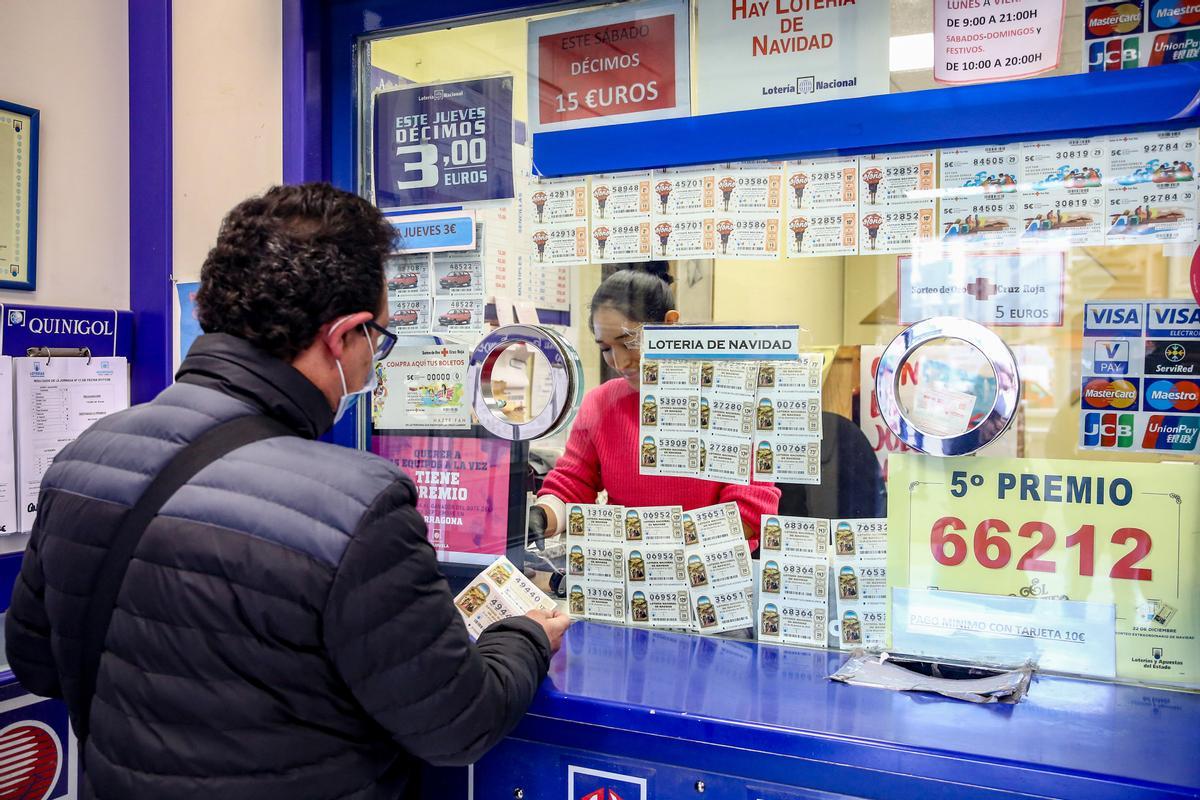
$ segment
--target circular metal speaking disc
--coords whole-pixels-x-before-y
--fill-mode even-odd
[[[513,441],[527,441],[558,432],[573,419],[582,398],[583,388],[582,366],[576,353],[562,338],[548,329],[533,325],[516,324],[501,327],[484,337],[470,356],[467,376],[472,389],[472,406],[481,426],[497,437]],[[492,396],[492,372],[503,351],[514,345],[524,345],[540,352],[551,370],[551,396],[543,409],[534,418],[522,423],[515,423],[499,415],[487,402]]]
[[[937,456],[955,456],[973,453],[1000,437],[1007,429],[1015,416],[1020,395],[1020,378],[1016,359],[1006,343],[995,333],[981,324],[956,317],[934,317],[915,323],[902,332],[888,345],[879,361],[875,381],[879,410],[889,429],[903,442],[918,451]],[[941,436],[921,431],[906,415],[899,402],[898,393],[901,368],[920,346],[941,338],[958,339],[974,347],[992,367],[996,378],[996,390],[993,405],[981,422],[961,435]]]

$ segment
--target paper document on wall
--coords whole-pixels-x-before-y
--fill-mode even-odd
[[[42,478],[59,452],[96,421],[129,405],[129,390],[126,358],[118,357],[98,358],[18,358],[13,361],[16,382],[15,401],[15,418],[17,454],[18,508],[17,531],[30,531],[36,517],[39,490]]]
[[[17,493],[15,463],[15,448],[12,407],[13,393],[13,358],[0,356],[0,534],[14,533],[17,528]]]

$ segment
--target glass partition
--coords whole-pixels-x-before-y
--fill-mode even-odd
[[[1007,665],[1032,657],[1048,670],[1187,687],[1200,685],[1195,564],[1200,502],[1200,316],[1188,284],[1197,227],[1195,128],[806,160],[799,131],[795,159],[544,180],[534,177],[529,68],[539,57],[533,31],[572,31],[571,15],[637,8],[621,4],[374,35],[360,47],[360,189],[418,238],[456,214],[475,237],[454,249],[416,244],[389,268],[394,327],[405,336],[386,370],[371,445],[380,452],[408,430],[457,438],[472,425],[467,361],[485,333],[514,324],[538,326],[576,351],[581,366],[583,405],[570,427],[530,443],[527,491],[504,517],[509,537],[536,539],[538,569],[561,571],[571,609],[596,620],[709,633],[751,628],[766,642],[879,649]],[[1160,4],[1098,4],[1067,0],[1052,76],[1152,62],[1121,49],[1192,35],[1155,12]],[[538,415],[554,393],[555,371],[539,350],[507,347],[481,390],[486,409],[518,426]],[[889,93],[934,89],[932,4],[918,0],[892,0],[887,31]],[[697,3],[648,3],[660,17],[682,6],[688,26],[689,111],[704,114],[703,66],[724,54]],[[938,440],[975,436],[983,446],[974,457],[944,458],[914,449],[890,417]],[[919,322],[934,332],[875,381],[889,344]],[[425,480],[468,480],[471,460],[450,452]],[[461,411],[440,435],[421,408],[457,405]],[[994,348],[958,336],[963,319],[985,331]],[[577,27],[596,36],[614,21],[586,15]],[[771,3],[772,20],[817,19],[813,11],[779,15]],[[654,25],[634,17],[631,30],[651,36]],[[507,490],[469,504],[508,503]]]

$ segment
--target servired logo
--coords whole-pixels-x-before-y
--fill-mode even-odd
[[[1144,402],[1148,410],[1193,412],[1200,408],[1200,385],[1192,381],[1186,381],[1159,380],[1147,385]]]
[[[1134,442],[1134,414],[1096,413],[1092,412],[1085,415],[1083,444],[1088,447],[1119,448],[1131,448]]]
[[[1143,12],[1141,0],[1134,0],[1133,2],[1111,3],[1093,8],[1086,14],[1086,38],[1093,39],[1129,34],[1140,30],[1142,26]]]
[[[1085,378],[1081,395],[1081,405],[1087,409],[1102,410],[1110,408],[1117,409],[1127,409],[1135,406],[1138,399],[1139,379],[1128,379],[1110,380],[1102,378]]]
[[[1190,452],[1195,450],[1198,436],[1200,436],[1200,419],[1170,415],[1152,415],[1148,421],[1143,440],[1143,449],[1161,451],[1183,451]]]

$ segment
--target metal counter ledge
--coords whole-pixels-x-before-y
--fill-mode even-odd
[[[638,798],[734,798],[752,800],[855,798],[1084,798],[1090,800],[1200,797],[1200,695],[1039,675],[1020,705],[976,705],[934,696],[849,686],[826,679],[847,657],[841,653],[577,622],[571,629],[530,712],[512,735],[471,769],[469,794],[472,798]],[[602,784],[611,773],[610,795],[577,788]]]

